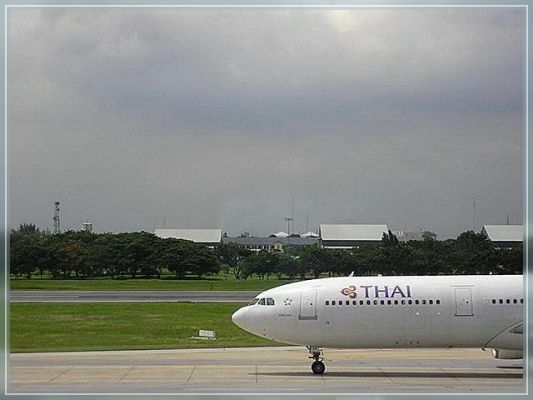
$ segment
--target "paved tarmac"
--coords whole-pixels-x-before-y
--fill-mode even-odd
[[[344,350],[325,350],[326,373],[321,376],[312,374],[306,348],[296,347],[221,349],[52,353],[27,353],[11,354],[8,384],[9,393],[187,393],[243,393],[270,394],[274,392],[287,393],[440,393],[511,393],[524,392],[522,360],[495,360],[490,353],[477,349]]]
[[[66,291],[20,290],[10,292],[10,302],[76,302],[80,303],[87,302],[182,302],[188,301],[193,302],[237,302],[248,303],[260,292],[256,291]]]

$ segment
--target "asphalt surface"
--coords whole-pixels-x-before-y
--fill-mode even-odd
[[[77,302],[81,303],[88,302],[198,302],[235,302],[248,303],[260,292],[254,291],[64,291],[25,290],[21,291],[10,291],[10,302]]]
[[[8,393],[162,393],[173,394],[194,393],[252,393],[256,394],[287,393],[488,393],[521,393],[525,392],[522,360],[496,360],[487,352],[476,349],[325,350],[326,371],[324,375],[314,375],[311,371],[307,351],[303,346],[286,347],[226,349],[166,350],[55,353],[11,354],[9,361]]]

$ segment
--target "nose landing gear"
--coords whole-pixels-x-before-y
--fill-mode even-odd
[[[311,368],[314,374],[320,375],[324,374],[325,370],[325,365],[322,361],[323,357],[323,349],[318,347],[312,346],[307,346],[308,349],[310,354],[309,358],[311,358],[315,360],[312,364]]]

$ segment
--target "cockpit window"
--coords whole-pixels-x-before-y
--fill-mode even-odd
[[[266,304],[269,305],[274,305],[274,300],[271,298],[267,298],[266,300]]]
[[[259,299],[257,298],[253,299],[249,304],[249,305],[253,305],[257,303]]]
[[[261,298],[258,303],[260,305],[265,305],[265,298]]]

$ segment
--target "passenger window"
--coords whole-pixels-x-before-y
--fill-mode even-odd
[[[325,305],[329,305],[329,301],[325,301]]]
[[[269,305],[274,305],[274,300],[271,298],[267,298],[266,300],[266,304]]]
[[[516,304],[517,304],[517,299],[513,299],[513,303]]]
[[[419,299],[415,300],[415,304],[418,305],[419,304],[419,300],[417,300]]]
[[[503,299],[499,299],[499,304],[503,304]]]
[[[335,305],[337,303],[334,301],[332,301],[332,305]]]
[[[384,305],[385,303],[384,299],[383,301],[382,299],[380,302],[381,305]]]
[[[371,305],[371,301],[369,300],[367,300],[367,305]]]
[[[394,300],[394,305],[398,305],[398,300]]]
[[[510,299],[506,299],[506,303],[509,304],[510,304]]]
[[[424,299],[422,300],[421,301],[422,305],[426,305],[426,300]]]
[[[433,300],[430,299],[429,302],[430,306],[431,305],[433,304]]]
[[[405,300],[401,300],[401,304],[404,305],[405,305]]]
[[[496,299],[492,299],[492,304],[496,304]]]
[[[440,302],[440,299],[437,299],[436,301],[436,305],[437,303],[439,306]]]
[[[522,305],[523,303],[523,299],[521,297],[520,302]]]
[[[357,301],[355,300],[353,300],[353,305],[357,305]]]
[[[344,303],[347,305],[351,304],[350,303],[348,300]]]
[[[390,301],[389,299],[387,302],[388,305],[391,305],[392,303],[391,299]]]
[[[364,305],[364,301],[362,300],[360,300],[359,304],[362,305]]]
[[[411,305],[412,305],[412,300],[408,300],[408,304]]]
[[[265,305],[265,298],[261,298],[258,303],[260,305]]]

